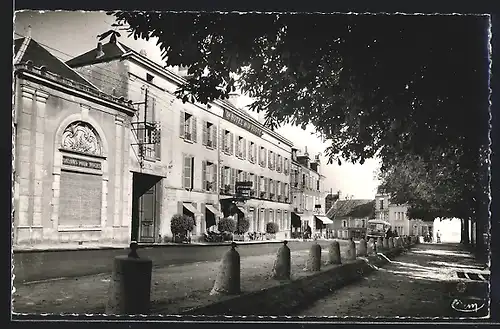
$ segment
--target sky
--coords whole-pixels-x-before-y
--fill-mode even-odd
[[[44,46],[54,55],[64,61],[77,56],[95,47],[98,41],[97,36],[111,28],[114,18],[105,14],[105,12],[66,11],[17,11],[14,18],[14,38],[26,35],[31,25],[31,37]],[[337,163],[328,165],[326,157],[321,156],[321,173],[326,177],[324,186],[326,190],[335,193],[340,190],[343,196],[351,196],[358,199],[369,199],[374,198],[378,182],[375,177],[375,173],[379,166],[379,161],[375,159],[368,159],[363,165],[344,163],[339,167]],[[311,125],[305,130],[295,126],[287,125],[275,130],[281,135],[293,142],[294,146],[302,151],[306,148],[311,157],[324,151],[328,145],[312,134],[315,128]],[[159,49],[156,45],[154,39],[147,41],[139,39],[127,38],[127,32],[122,32],[119,41],[138,51],[144,49],[150,59],[158,63],[164,63]],[[251,102],[250,98],[243,96],[238,101],[238,106],[243,107]],[[249,111],[252,116],[257,118],[257,114]]]

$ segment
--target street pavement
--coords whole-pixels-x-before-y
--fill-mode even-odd
[[[14,254],[14,272],[16,284],[48,280],[86,276],[112,272],[113,261],[114,257],[128,254],[128,249],[95,249],[91,250],[43,251],[39,252],[19,252]],[[141,247],[138,252],[140,257],[152,259],[154,267],[160,267],[210,261],[216,261],[220,259],[222,254],[228,249],[228,245],[193,245],[174,245]],[[274,253],[281,244],[275,243],[244,244],[238,243],[238,249],[241,257],[265,255]],[[305,250],[309,249],[313,241],[289,241],[288,246],[292,251]],[[317,241],[324,246],[332,241]]]
[[[18,313],[85,314],[102,314],[105,310],[111,277],[110,272],[91,276],[67,278],[57,280],[31,283],[27,284],[15,284],[14,303],[14,312]],[[153,312],[160,309],[163,314],[177,314],[189,308],[204,305],[211,302],[213,298],[209,296],[216,277],[223,252],[218,252],[208,261],[193,262],[186,264],[178,264],[174,262],[167,266],[153,268],[151,298],[153,305]],[[274,286],[280,283],[270,278],[273,264],[280,244],[275,244],[262,250],[269,250],[265,255],[245,255],[246,246],[237,247],[241,257],[241,287],[243,292],[256,291]],[[312,241],[291,243],[292,278],[303,273],[309,249]],[[323,248],[323,257],[326,261],[327,247],[332,241],[321,241],[317,241]],[[344,257],[347,250],[347,241],[340,241],[341,253]],[[191,247],[186,247],[183,252],[188,253],[192,252]],[[227,251],[230,247],[225,246],[223,251]],[[211,247],[201,247],[207,250]],[[140,256],[144,255],[140,249]]]
[[[488,315],[488,289],[489,271],[484,269],[463,246],[456,244],[418,244],[409,251],[363,279],[360,283],[344,287],[325,298],[316,302],[308,309],[296,315],[318,317],[324,316],[343,317],[376,317],[392,319],[396,317],[417,317],[421,318],[434,317],[441,319],[445,317],[454,318],[480,318]]]

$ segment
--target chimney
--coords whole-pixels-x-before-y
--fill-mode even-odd
[[[141,49],[139,53],[140,53],[140,55],[144,56],[142,57],[147,57],[147,53],[145,49]]]
[[[102,43],[100,42],[98,42],[97,47],[97,51],[96,58],[100,58],[104,56],[106,54],[103,51]]]
[[[307,156],[308,158],[309,154],[307,150],[307,146],[305,146],[305,149],[304,156]]]
[[[31,39],[32,29],[31,25],[28,25],[26,34],[26,38]]]
[[[339,200],[343,199],[342,198],[342,193],[339,189],[338,193],[337,191],[338,199]]]

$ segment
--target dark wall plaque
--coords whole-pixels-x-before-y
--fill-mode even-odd
[[[223,114],[223,118],[240,127],[247,130],[252,133],[260,137],[263,135],[263,130],[258,127],[247,120],[227,110],[224,110]]]
[[[75,158],[71,157],[63,156],[63,160],[62,161],[63,165],[73,166],[83,168],[93,169],[97,170],[101,170],[101,163],[96,161],[92,161]]]

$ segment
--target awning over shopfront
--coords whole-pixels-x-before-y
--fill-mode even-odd
[[[323,215],[315,215],[314,217],[319,220],[324,224],[332,224],[333,222],[332,220],[327,217]]]
[[[183,203],[183,207],[190,212],[195,216],[200,216],[202,215],[200,211],[199,211],[190,203]]]
[[[208,210],[217,217],[221,217],[222,219],[223,215],[218,209],[217,209],[212,205],[207,205],[205,206],[207,210]]]
[[[241,212],[246,218],[248,214],[245,208],[241,207],[237,206],[239,207],[237,207],[240,212]]]

